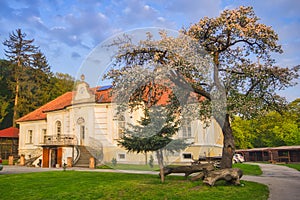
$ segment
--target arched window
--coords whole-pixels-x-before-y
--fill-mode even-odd
[[[56,121],[56,127],[55,125],[56,129],[56,134],[58,138],[61,136],[61,131],[62,133],[61,126],[61,122],[60,121]]]

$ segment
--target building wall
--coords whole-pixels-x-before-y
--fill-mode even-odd
[[[24,122],[20,123],[19,136],[19,155],[25,155],[26,160],[27,159],[31,157],[36,157],[41,155],[42,153],[42,148],[39,146],[43,143],[44,139],[43,130],[47,129],[47,124],[46,120],[37,120],[39,121]],[[29,135],[33,134],[32,135],[32,136]]]
[[[118,133],[119,125],[116,116],[114,104],[108,103],[95,103],[95,97],[86,90],[81,88],[88,87],[84,82],[77,87],[84,92],[81,97],[78,91],[74,100],[73,105],[61,110],[47,112],[47,120],[43,120],[26,122],[20,122],[19,155],[23,154],[27,157],[34,154],[38,154],[42,152],[40,146],[44,141],[43,129],[47,130],[47,135],[55,136],[57,132],[56,122],[61,122],[61,134],[66,135],[72,135],[76,136],[78,145],[83,145],[92,147],[103,154],[103,160],[100,161],[109,163],[115,157],[119,163],[145,163],[145,155],[133,153],[129,153],[117,145]],[[184,138],[192,144],[184,150],[180,152],[171,153],[165,152],[165,160],[170,163],[175,162],[189,162],[200,157],[205,157],[221,156],[222,152],[223,138],[222,131],[213,118],[208,128],[204,123],[199,120],[195,120],[186,125],[191,127],[185,129],[185,136],[182,128],[174,138]],[[126,122],[136,124],[141,117],[143,113],[142,109],[138,109],[132,113],[126,112],[124,115]],[[63,148],[62,157],[65,160],[73,154],[71,148]],[[149,153],[148,160],[151,154],[156,161],[156,153]],[[28,135],[32,130],[32,138]]]

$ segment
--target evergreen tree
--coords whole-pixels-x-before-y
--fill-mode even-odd
[[[51,77],[50,84],[51,85],[50,98],[53,99],[67,92],[72,91],[74,87],[75,81],[74,77],[73,77],[68,74],[60,73],[56,72],[54,76]]]
[[[9,61],[4,60],[0,60],[0,129],[3,129],[11,126],[10,120],[8,120],[12,115],[13,114],[12,109],[11,109],[13,105],[12,94],[12,89],[9,84],[11,80],[12,74],[11,65]]]
[[[24,113],[21,108],[26,108],[26,106],[22,106],[19,99],[22,90],[26,85],[29,78],[27,75],[28,70],[30,67],[32,59],[32,55],[36,53],[37,47],[33,45],[34,39],[26,39],[26,34],[22,33],[21,29],[17,29],[17,30],[9,35],[9,39],[5,40],[3,43],[7,48],[5,50],[5,54],[13,66],[13,79],[11,84],[14,85],[14,89],[13,94],[14,94],[13,117],[13,126],[16,127],[16,119],[20,117]]]
[[[34,107],[34,109],[48,102],[51,98],[50,94],[52,87],[51,89],[51,85],[50,80],[53,75],[50,69],[50,67],[46,58],[44,54],[40,51],[36,52],[38,53],[33,54],[32,68],[31,71],[32,75],[30,76],[32,79],[34,86],[33,91],[36,104]]]
[[[170,94],[171,100],[164,106],[155,106],[149,102],[149,98],[151,98],[151,92],[148,97],[144,98],[144,106],[141,106],[144,112],[144,116],[139,120],[137,124],[128,123],[127,127],[124,131],[124,135],[118,140],[118,144],[123,147],[130,152],[143,153],[147,154],[147,152],[156,152],[158,162],[160,169],[161,181],[164,182],[164,158],[163,151],[178,152],[186,148],[189,144],[183,139],[175,139],[173,136],[178,132],[180,123],[180,119],[178,117],[178,113],[181,111],[173,104],[178,104],[178,101],[174,95]],[[151,99],[155,102],[157,100]]]

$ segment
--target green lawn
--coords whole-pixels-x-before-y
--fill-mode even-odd
[[[102,169],[109,169],[128,170],[135,170],[152,171],[158,171],[159,169],[159,167],[157,165],[152,168],[148,165],[143,165],[125,164],[118,164],[114,166],[112,165],[106,165],[100,166],[97,168]],[[254,165],[242,163],[237,163],[232,165],[235,168],[239,168],[244,171],[243,172],[244,175],[260,175],[263,173],[258,165]]]
[[[233,168],[240,168],[243,172],[244,175],[253,175],[257,176],[262,174],[262,172],[259,166],[258,165],[254,165],[242,163],[235,163],[237,164],[233,164]]]
[[[300,164],[280,164],[291,168],[297,169],[296,170],[300,171]]]
[[[44,199],[109,199],[197,199],[207,199],[211,200],[218,199],[254,199],[259,200],[268,198],[268,187],[254,182],[241,181],[244,186],[237,186],[227,185],[223,182],[219,182],[216,187],[210,187],[202,184],[202,182],[191,182],[184,179],[184,177],[172,176],[167,176],[165,183],[161,183],[157,175],[146,175],[126,174],[112,173],[90,172],[68,171],[47,172],[7,175],[0,175],[0,189],[1,199]]]
[[[103,165],[96,168],[103,169],[110,169],[127,170],[133,170],[150,171],[155,171],[159,170],[159,166],[157,165],[155,165],[152,169],[149,165],[145,165],[129,164],[117,164],[114,166],[111,164],[105,164],[107,165]]]

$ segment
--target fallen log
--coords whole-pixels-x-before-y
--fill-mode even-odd
[[[228,169],[224,169],[213,171],[208,171],[204,169],[203,174],[204,172],[204,177],[203,183],[208,184],[206,185],[214,186],[215,183],[219,180],[224,180],[229,183],[237,185],[240,185],[240,178],[242,177],[243,173],[241,169],[237,168],[226,168]]]
[[[211,171],[215,169],[214,164],[212,163],[206,163],[204,164],[200,164],[188,166],[169,167],[164,167],[164,176],[166,176],[172,173],[184,173],[186,178],[189,175],[194,173],[203,171],[205,168],[207,171]],[[159,175],[160,177],[160,174]]]

